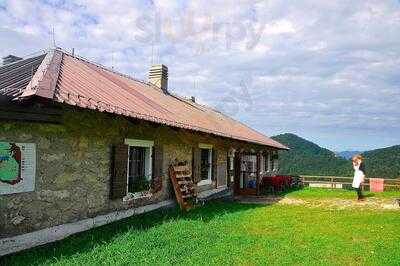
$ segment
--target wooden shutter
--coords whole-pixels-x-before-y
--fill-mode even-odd
[[[201,181],[201,149],[197,147],[194,147],[192,150],[192,170],[193,182],[195,183],[199,183],[197,182]]]
[[[112,147],[112,153],[111,176],[111,188],[110,199],[118,199],[122,198],[126,195],[127,183],[127,176],[128,156],[128,152],[129,146],[124,144],[119,144],[121,145],[116,145]]]
[[[158,145],[153,147],[153,170],[153,178],[158,177],[162,177],[164,176],[163,169],[163,149],[162,145]]]
[[[262,158],[261,153],[257,153],[256,158],[256,172],[257,170],[256,177],[256,194],[259,195],[260,193],[260,184],[261,180],[260,176],[261,166],[261,162]]]
[[[227,184],[227,162],[221,162],[219,163],[218,164],[218,168],[217,173],[218,171],[217,185],[218,187],[222,186],[226,186]]]
[[[234,162],[234,185],[235,193],[239,193],[240,188],[240,184],[241,166],[241,160],[242,154],[241,152],[237,152],[235,153]]]
[[[213,148],[215,149],[212,149],[212,180],[217,180],[218,168],[218,153],[217,149]]]
[[[163,167],[163,146],[161,145],[156,145],[158,146],[153,146],[152,151],[152,181],[151,185],[152,193],[156,193],[162,190],[164,176]]]

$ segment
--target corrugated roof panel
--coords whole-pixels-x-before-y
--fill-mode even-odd
[[[154,86],[111,71],[81,59],[64,54],[56,91],[56,100],[86,108],[97,109],[165,124],[178,127],[201,131],[227,137],[270,146],[280,148],[286,147],[239,122],[209,108],[203,106],[166,93]]]
[[[18,97],[27,86],[43,60],[46,54],[43,54],[38,56],[19,61],[0,67],[0,95],[5,95],[9,96]]]

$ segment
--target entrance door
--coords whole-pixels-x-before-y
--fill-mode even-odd
[[[200,174],[200,179],[201,179],[198,185],[202,185],[211,184],[212,182],[212,149],[210,148],[202,148],[200,149],[201,153]]]
[[[245,195],[257,195],[257,168],[258,170],[257,161],[257,154],[240,154],[237,156],[236,165],[235,186],[235,190],[236,194]]]

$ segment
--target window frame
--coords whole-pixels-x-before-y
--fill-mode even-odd
[[[212,184],[213,165],[213,145],[209,144],[200,143],[199,146],[200,149],[208,150],[208,162],[210,165],[209,169],[208,170],[208,177],[209,178],[200,180],[197,184],[199,186]],[[201,165],[201,162],[200,163]],[[200,177],[201,179],[201,176]]]
[[[264,160],[265,167],[265,171],[267,172],[271,172],[271,152],[268,152],[265,156],[265,162]]]
[[[128,158],[127,162],[126,181],[127,179],[126,186],[126,194],[130,193],[129,192],[129,177],[130,171],[129,167],[130,157],[130,153],[131,147],[140,147],[145,148],[145,163],[144,161],[145,167],[145,177],[146,175],[148,181],[151,181],[153,173],[153,168],[154,164],[153,159],[153,155],[154,141],[149,140],[133,139],[124,139],[124,144],[128,145],[128,155],[127,153]],[[134,193],[136,192],[131,192]]]
[[[272,172],[274,171],[274,166],[275,162],[274,160],[273,153],[269,153],[269,171]]]
[[[277,150],[274,154],[273,159],[273,171],[276,172],[279,170],[279,159]]]

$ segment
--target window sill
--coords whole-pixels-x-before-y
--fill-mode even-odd
[[[212,181],[210,180],[202,180],[198,182],[197,185],[198,186],[208,185],[212,184]]]

